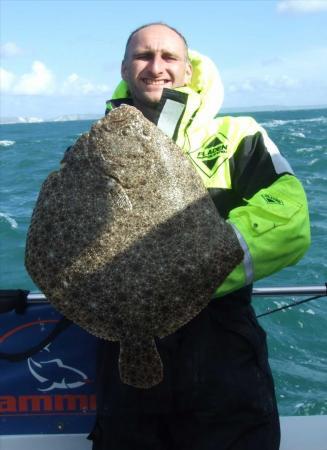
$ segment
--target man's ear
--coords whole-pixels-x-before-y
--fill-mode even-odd
[[[127,69],[126,64],[124,59],[121,64],[121,76],[124,81],[128,81],[126,80],[127,76]]]

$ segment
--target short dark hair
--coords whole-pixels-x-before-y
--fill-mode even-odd
[[[128,49],[128,47],[134,35],[139,31],[145,28],[155,25],[160,25],[168,28],[176,33],[182,40],[185,46],[186,53],[186,57],[188,60],[188,46],[187,42],[185,38],[178,30],[171,26],[163,22],[152,22],[143,25],[131,32],[127,40],[125,48],[124,57],[123,59],[125,60],[127,55]]]

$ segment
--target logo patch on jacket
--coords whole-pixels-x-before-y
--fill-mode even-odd
[[[273,204],[284,205],[283,201],[280,199],[269,194],[261,194],[262,198],[266,201],[267,204]]]
[[[227,156],[221,160],[221,156],[227,155],[227,137],[220,133],[213,138],[211,137],[205,142],[201,148],[191,152],[191,156],[194,162],[209,178],[213,176],[216,172],[221,164],[227,159]]]

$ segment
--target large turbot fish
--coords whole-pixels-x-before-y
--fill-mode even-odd
[[[141,388],[149,388],[162,381],[163,369],[154,338],[160,338],[172,333],[195,317],[209,302],[214,291],[241,260],[243,253],[232,228],[221,219],[207,191],[188,158],[175,143],[133,107],[121,106],[93,125],[89,133],[83,134],[64,156],[60,170],[50,174],[43,185],[33,214],[26,245],[26,267],[32,278],[53,305],[64,315],[94,335],[112,341],[120,341],[119,373],[123,382]]]

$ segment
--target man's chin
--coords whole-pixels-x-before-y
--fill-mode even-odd
[[[161,89],[160,92],[153,93],[150,95],[145,96],[145,102],[149,104],[150,105],[155,105],[159,103],[161,99],[162,95],[163,89]]]
[[[160,94],[161,95],[151,96],[144,96],[143,98],[139,98],[137,102],[138,103],[148,108],[155,108],[158,104],[160,101],[162,94],[162,90]]]

